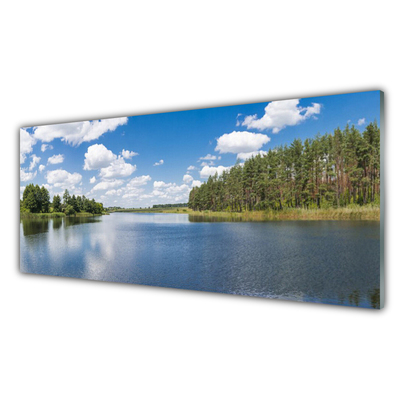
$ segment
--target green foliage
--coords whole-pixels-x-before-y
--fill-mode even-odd
[[[73,195],[71,197],[67,189],[64,191],[63,198],[63,204],[61,204],[61,198],[58,194],[53,197],[52,210],[53,214],[56,213],[64,215],[74,215],[83,211],[92,214],[102,214],[104,210],[102,203],[97,203],[94,199],[90,200],[86,199],[85,196],[77,196]],[[38,185],[28,184],[23,193],[23,197],[20,201],[20,213],[23,214],[31,213],[38,214],[49,214],[50,210],[50,197],[49,192],[44,186],[40,187]],[[62,213],[63,210],[66,214]]]
[[[53,212],[61,212],[62,208],[61,207],[61,199],[59,195],[55,195],[53,198]]]
[[[338,128],[332,134],[318,135],[312,139],[307,139],[303,142],[298,138],[289,146],[282,146],[269,150],[265,156],[258,155],[247,160],[243,165],[237,164],[229,170],[218,176],[209,177],[208,181],[200,186],[192,189],[189,195],[189,207],[196,211],[222,211],[237,212],[267,210],[308,209],[325,209],[368,204],[379,205],[380,187],[380,130],[376,122],[368,125],[362,134],[354,127],[347,126],[343,131]]]
[[[65,214],[68,216],[77,214],[76,213],[76,212],[72,206],[71,205],[67,205],[65,209]]]

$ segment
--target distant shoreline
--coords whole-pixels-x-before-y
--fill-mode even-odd
[[[267,211],[245,211],[241,212],[217,211],[194,211],[188,208],[147,209],[123,209],[112,211],[122,213],[126,212],[131,213],[164,213],[187,214],[194,217],[205,218],[209,218],[214,220],[259,221],[282,220],[365,220],[380,221],[380,207],[372,206],[356,206],[354,207],[349,207],[322,209],[307,209],[295,208],[278,211],[271,210]]]

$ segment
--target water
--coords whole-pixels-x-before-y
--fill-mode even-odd
[[[273,298],[374,308],[379,308],[379,267],[380,243],[379,222],[371,221],[288,221],[254,222],[192,222],[187,214],[115,213],[108,216],[84,218],[73,218],[34,220],[22,220],[20,224],[20,259],[22,272],[97,280],[140,284]]]

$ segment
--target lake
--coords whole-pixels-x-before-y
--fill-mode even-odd
[[[56,219],[30,220],[25,219],[20,222],[20,267],[22,272],[28,273],[61,276],[103,281],[120,282],[271,298],[372,308],[379,308],[380,250],[380,223],[375,221],[279,221],[257,222],[206,222],[184,214],[128,213],[114,213],[107,216],[82,218],[74,217]]]

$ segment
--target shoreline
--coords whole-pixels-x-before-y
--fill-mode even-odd
[[[51,218],[80,217],[92,217],[96,216],[109,215],[109,213],[100,214],[82,213],[78,213],[74,215],[66,215],[65,213],[61,212],[55,212],[53,213],[20,213],[20,219],[42,219]]]
[[[186,214],[195,218],[203,218],[218,221],[229,220],[246,222],[247,221],[296,220],[361,220],[380,221],[380,207],[372,206],[358,206],[354,207],[350,207],[323,209],[289,209],[278,211],[269,210],[261,211],[246,211],[240,212],[218,211],[194,211],[187,208],[165,209],[129,209],[118,211],[111,211],[122,213],[126,212],[133,213],[163,213]]]

